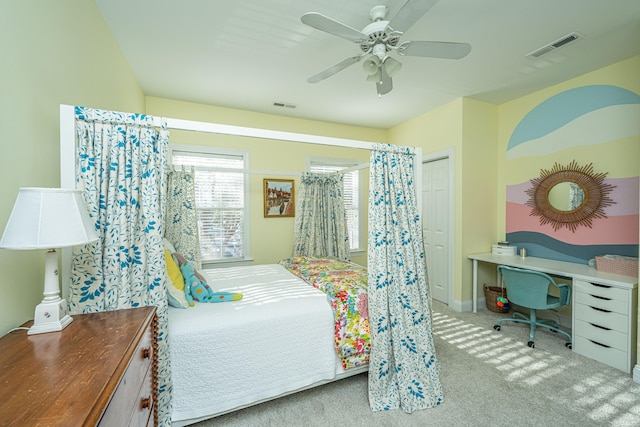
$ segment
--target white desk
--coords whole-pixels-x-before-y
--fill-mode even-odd
[[[588,265],[533,257],[527,257],[523,258],[518,255],[514,256],[495,255],[491,253],[483,253],[481,254],[473,254],[468,256],[473,262],[473,312],[477,312],[477,308],[478,288],[477,284],[478,262],[484,262],[499,265],[504,265],[544,272],[548,274],[553,275],[590,282],[594,281],[603,284],[632,289],[637,286],[638,279],[636,278],[603,272],[590,267]]]
[[[477,312],[478,261],[498,265],[505,265],[543,272],[552,275],[564,277],[572,280],[572,335],[573,351],[630,373],[636,361],[637,343],[637,278],[613,274],[599,271],[587,265],[533,257],[507,256],[485,253],[468,255],[473,262],[473,311]]]

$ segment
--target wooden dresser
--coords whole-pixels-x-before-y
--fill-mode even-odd
[[[62,331],[28,336],[26,330],[16,330],[0,338],[0,426],[157,426],[157,319],[154,306],[73,316],[73,322]]]

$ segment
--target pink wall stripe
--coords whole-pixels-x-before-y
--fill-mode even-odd
[[[638,202],[640,181],[638,177],[630,177],[632,178],[606,179],[603,182],[616,186],[611,192],[609,197],[617,203],[612,206],[605,208],[605,213],[609,216],[621,216],[638,214],[639,209]],[[528,181],[520,184],[506,186],[506,199],[507,203],[513,203],[523,205],[527,202],[529,198],[525,191],[532,186]]]
[[[542,233],[565,243],[577,245],[598,245],[605,244],[609,245],[638,244],[639,222],[640,217],[638,214],[619,216],[610,216],[605,219],[598,219],[593,221],[593,228],[579,227],[575,233],[568,229],[564,228],[555,231],[551,225],[540,226],[539,216],[530,216],[531,208],[513,203],[507,203],[506,210],[506,233],[525,231]]]

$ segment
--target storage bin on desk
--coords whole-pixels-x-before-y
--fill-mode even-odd
[[[638,259],[636,258],[626,257],[614,258],[606,256],[596,256],[596,269],[600,271],[634,277],[638,277]]]

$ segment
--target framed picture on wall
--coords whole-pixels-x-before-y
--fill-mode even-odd
[[[294,196],[294,180],[280,179],[264,179],[264,218],[285,217],[292,217],[295,215]]]

